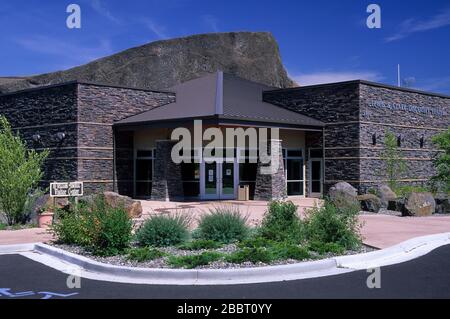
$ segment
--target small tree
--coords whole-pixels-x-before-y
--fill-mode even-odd
[[[386,168],[385,172],[385,176],[387,177],[389,187],[392,189],[396,189],[398,185],[398,181],[403,173],[405,173],[407,168],[405,160],[401,156],[401,152],[400,152],[397,144],[397,140],[395,136],[392,132],[386,131],[384,141],[384,149],[381,156],[382,159],[385,163]]]
[[[48,150],[38,153],[33,150],[28,150],[25,144],[18,135],[14,135],[10,125],[4,116],[0,116],[0,209],[6,216],[7,221],[9,225],[26,222],[29,216],[25,210],[26,203],[29,196],[37,185],[43,174],[41,168],[44,161],[48,155]]]
[[[432,181],[443,186],[446,192],[450,192],[450,127],[448,130],[437,135],[433,137],[432,141],[439,149],[444,152],[437,154],[434,160],[434,164],[436,168],[436,175],[432,177]]]

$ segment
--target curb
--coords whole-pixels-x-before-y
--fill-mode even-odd
[[[58,248],[41,243],[31,244],[0,246],[0,254],[6,254],[19,253],[26,257],[68,274],[73,274],[74,268],[80,271],[80,276],[89,279],[125,283],[171,285],[224,285],[272,282],[320,277],[333,275],[395,264],[411,260],[420,257],[441,246],[450,244],[450,233],[446,233],[419,237],[408,240],[399,244],[382,250],[355,255],[335,257],[322,260],[305,262],[294,264],[248,268],[226,269],[155,269],[117,266],[98,262],[89,258],[68,252]]]
[[[81,256],[44,244],[35,244],[34,251],[39,253],[48,255],[65,262],[79,267],[84,271],[82,276],[102,280],[106,276],[110,279],[114,276],[114,281],[123,282],[181,285],[237,284],[280,281],[306,278],[322,276],[345,272],[349,271],[337,269],[335,259],[330,259],[277,266],[271,266],[225,270],[223,269],[194,269],[190,270],[182,269],[154,269],[116,266],[98,262],[88,258]]]
[[[0,255],[5,254],[14,254],[22,252],[30,251],[34,249],[37,243],[30,243],[28,244],[18,244],[4,245],[0,245]]]
[[[450,244],[450,231],[449,233],[445,233],[423,236],[414,238],[393,246],[380,250],[362,254],[356,255],[335,257],[336,263],[338,267],[359,270],[364,269],[368,269],[395,264],[403,262],[420,257],[441,246]]]

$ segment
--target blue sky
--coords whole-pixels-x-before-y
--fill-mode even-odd
[[[0,76],[27,75],[65,69],[132,47],[157,40],[199,33],[239,31],[271,31],[278,41],[284,63],[291,77],[303,85],[360,78],[390,84],[397,84],[397,63],[401,63],[402,77],[412,87],[441,93],[450,94],[450,0],[403,1],[321,0],[308,1],[228,0],[127,0],[1,0],[0,5]],[[79,4],[82,12],[82,29],[68,29],[65,22],[67,17],[66,8],[69,3]],[[380,4],[382,24],[381,29],[370,29],[366,27],[367,5],[373,3]]]

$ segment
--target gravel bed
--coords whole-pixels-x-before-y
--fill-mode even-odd
[[[96,256],[83,248],[78,246],[52,243],[52,245],[63,250],[90,258],[96,261],[113,265],[130,267],[151,268],[163,268],[167,269],[174,268],[167,264],[168,257],[164,257],[144,262],[139,262],[127,259],[126,255],[122,255],[107,257]],[[206,265],[197,267],[196,269],[232,269],[243,268],[260,267],[272,265],[283,265],[329,258],[337,255],[331,254],[319,255],[313,252],[311,252],[314,258],[307,259],[300,261],[292,259],[275,261],[268,264],[260,262],[258,263],[247,262],[240,264],[229,263],[223,260],[219,260]],[[196,255],[206,251],[215,251],[225,253],[232,253],[238,249],[235,244],[230,244],[218,249],[205,250],[205,249],[193,251],[189,250],[182,250],[175,247],[167,247],[159,248],[159,250],[171,255],[180,256]],[[377,250],[368,246],[363,245],[357,250],[351,250],[347,251],[342,255],[350,255],[368,252]]]

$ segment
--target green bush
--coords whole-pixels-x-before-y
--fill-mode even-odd
[[[128,250],[127,260],[133,260],[138,262],[142,262],[149,261],[163,257],[167,254],[157,249],[147,247],[144,247],[140,248],[135,248]]]
[[[49,228],[57,240],[58,243],[67,244],[73,244],[83,246],[91,246],[92,240],[90,233],[92,218],[89,207],[84,204],[80,204],[73,206],[68,210],[58,209],[55,212],[55,221]]]
[[[332,202],[325,200],[324,206],[319,208],[314,208],[308,211],[305,223],[306,232],[309,242],[331,243],[335,243],[347,249],[352,249],[358,247],[361,243],[361,237],[359,231],[361,225],[358,220],[358,215],[359,211],[356,209],[344,209],[336,207]]]
[[[172,215],[155,215],[150,217],[139,229],[136,234],[136,239],[140,246],[150,246],[161,247],[181,244],[189,238],[189,233],[188,228],[190,221],[186,215],[178,214]]]
[[[250,248],[267,247],[272,246],[275,242],[272,240],[265,238],[261,236],[255,236],[257,237],[252,237],[244,240],[236,244],[240,248],[244,248],[246,247]]]
[[[185,243],[178,246],[179,249],[186,250],[192,250],[211,249],[216,249],[222,247],[223,245],[222,243],[216,242],[212,240],[208,240],[201,239],[197,240],[196,240]]]
[[[83,246],[87,248],[97,255],[114,255],[123,253],[129,245],[131,238],[132,222],[125,210],[121,207],[113,208],[105,202],[103,197],[96,197],[94,201],[90,203],[73,204],[68,210],[57,210],[56,215],[56,220],[50,229],[56,237],[58,242]]]
[[[102,255],[114,255],[123,253],[130,243],[131,239],[132,225],[132,221],[124,208],[118,207],[114,208],[108,205],[102,200],[94,205],[92,215],[94,219],[91,225],[92,247],[91,247],[95,254]]]
[[[304,237],[302,226],[302,223],[297,213],[297,207],[290,201],[285,202],[281,201],[271,201],[269,205],[268,209],[264,216],[261,226],[259,230],[261,236],[267,239],[278,241],[286,241],[301,242]]]
[[[232,263],[240,264],[246,262],[259,263],[257,262],[269,263],[274,260],[272,253],[267,248],[263,247],[249,248],[251,247],[245,247],[234,252],[225,257],[225,260]]]
[[[345,252],[345,247],[342,246],[337,243],[326,243],[317,241],[313,241],[309,243],[308,248],[312,251],[316,252],[322,255],[328,253],[337,254],[339,255]]]
[[[7,225],[3,223],[0,223],[0,230],[5,230],[7,227]]]
[[[282,260],[289,259],[302,260],[310,258],[310,254],[307,249],[294,244],[288,243],[276,243],[268,248],[268,250],[271,255],[273,260]]]
[[[434,165],[436,169],[436,175],[432,177],[432,181],[436,190],[440,190],[445,192],[450,193],[450,127],[447,130],[433,137],[432,141],[442,152],[438,153],[434,159]]]
[[[210,240],[223,243],[228,243],[245,239],[249,233],[249,229],[246,225],[247,218],[242,216],[241,215],[237,207],[217,207],[209,211],[211,213],[203,215],[200,219],[197,231],[197,235],[199,239]]]
[[[407,198],[411,193],[416,192],[427,192],[430,190],[426,187],[420,186],[404,185],[400,185],[402,186],[394,186],[396,187],[392,189],[397,196],[403,198]]]
[[[0,209],[5,215],[8,225],[19,224],[25,224],[29,219],[30,211],[27,211],[27,205],[35,188],[42,177],[43,173],[41,168],[49,153],[47,149],[39,153],[33,150],[28,150],[26,145],[19,136],[14,134],[9,123],[4,116],[0,116]]]
[[[186,268],[190,269],[198,267],[198,266],[207,265],[212,262],[216,261],[222,258],[223,254],[216,252],[204,252],[198,255],[180,256],[171,256],[168,260],[168,264],[174,267],[181,268]]]

